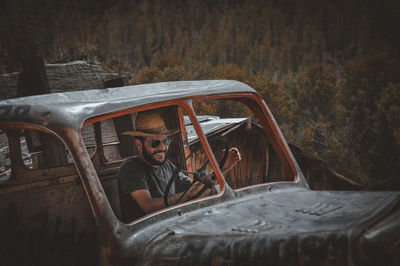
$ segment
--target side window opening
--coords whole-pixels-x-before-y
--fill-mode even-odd
[[[26,143],[27,150],[22,145],[22,154],[30,159],[23,159],[25,166],[31,169],[42,169],[51,168],[59,166],[66,165],[72,163],[72,160],[69,155],[68,151],[64,145],[64,144],[54,137],[46,133],[41,132],[32,130],[23,130],[21,137],[21,144]]]
[[[72,163],[72,159],[66,146],[57,138],[45,132],[33,130],[8,130],[0,133],[0,181],[6,181],[10,183],[16,182],[15,184],[22,182],[31,182],[62,177],[69,177],[67,179],[72,181],[77,178],[77,173],[75,167]]]

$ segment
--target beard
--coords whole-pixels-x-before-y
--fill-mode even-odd
[[[152,153],[149,152],[143,145],[142,148],[142,153],[144,158],[149,164],[154,165],[160,165],[164,163],[166,159],[166,157],[165,156],[163,161],[158,161],[154,159],[154,155],[158,153],[166,153],[166,151],[160,151]]]

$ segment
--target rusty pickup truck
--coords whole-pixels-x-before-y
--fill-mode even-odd
[[[319,191],[311,190],[266,103],[254,89],[240,82],[223,80],[157,83],[104,89],[48,94],[11,99],[0,102],[1,158],[0,195],[0,265],[400,265],[400,192],[344,191]],[[168,128],[176,130],[167,158],[194,180],[200,169],[215,180],[215,194],[173,205],[132,221],[122,219],[118,189],[118,174],[121,164],[138,154],[132,138],[121,133],[134,129],[136,113],[153,109],[163,116]],[[221,172],[225,151],[232,146],[238,147],[242,154],[242,161],[225,176]]]

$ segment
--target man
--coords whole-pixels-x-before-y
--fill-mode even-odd
[[[141,217],[147,214],[166,207],[163,199],[165,190],[169,180],[177,168],[168,160],[166,160],[166,155],[171,141],[169,137],[178,131],[168,130],[160,114],[148,111],[138,113],[135,123],[135,131],[124,132],[123,134],[135,137],[134,141],[137,148],[139,157],[131,159],[122,165],[119,174],[118,185],[122,218],[125,223]],[[198,194],[203,189],[204,184],[197,182],[192,185],[192,180],[180,172],[170,189],[168,201],[170,205],[175,204],[182,197],[181,202],[189,199]],[[240,153],[236,148],[232,148],[229,152],[228,158],[222,171],[225,173],[231,169],[236,163],[240,161]],[[201,196],[207,195],[211,190],[207,188]],[[183,192],[189,188],[188,192]]]

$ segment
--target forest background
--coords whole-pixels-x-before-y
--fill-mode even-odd
[[[46,63],[62,63],[78,60],[101,64],[106,72],[127,74],[131,84],[178,80],[217,79],[233,79],[247,83],[261,93],[273,113],[286,138],[304,149],[325,159],[337,171],[365,185],[375,184],[384,180],[400,177],[400,8],[400,1],[394,0],[381,1],[371,0],[268,0],[194,0],[188,1],[146,0],[71,0],[67,1],[47,0],[1,0],[0,7],[0,74],[20,71],[22,59],[29,55],[38,54],[44,57]],[[204,106],[204,110],[219,110],[229,117],[236,117],[241,114],[228,106]]]

